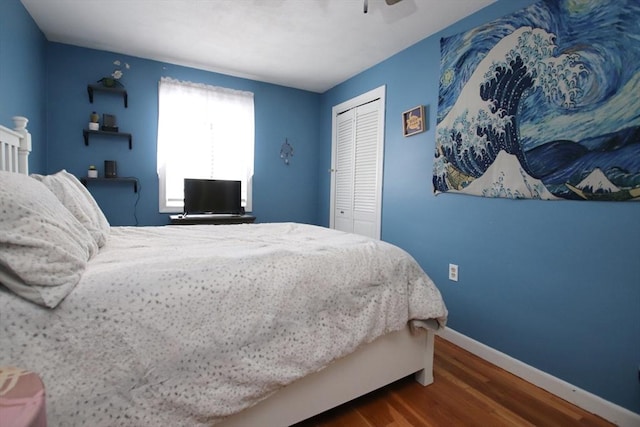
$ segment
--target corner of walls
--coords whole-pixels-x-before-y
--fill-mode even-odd
[[[44,36],[19,0],[2,0],[0,4],[0,91],[3,101],[0,105],[0,124],[9,127],[13,127],[11,117],[16,116],[24,116],[29,119],[28,128],[34,141],[42,141],[46,139],[46,114],[45,110],[46,98],[45,86],[46,82],[46,46],[47,42]],[[44,171],[46,167],[46,144],[38,144],[38,148],[33,150],[29,158],[29,171],[38,172]]]

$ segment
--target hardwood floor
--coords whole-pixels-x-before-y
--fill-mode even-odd
[[[295,425],[297,427],[371,427],[394,426],[398,427],[421,426],[445,427],[460,426],[480,426],[485,427],[510,426],[614,426],[603,419],[587,412],[503,370],[436,336],[434,363],[434,383],[424,388],[410,376],[337,408]]]

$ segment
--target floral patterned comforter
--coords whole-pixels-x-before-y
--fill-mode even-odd
[[[32,304],[0,286],[0,365],[18,366],[40,374],[45,385],[49,426],[198,426],[211,425],[260,401],[282,386],[319,369],[381,335],[403,328],[412,319],[436,319],[442,327],[448,314],[438,289],[411,256],[391,244],[320,227],[293,223],[213,226],[113,227],[108,242],[90,262],[77,287],[53,310]]]

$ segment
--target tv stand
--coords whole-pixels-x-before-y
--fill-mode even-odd
[[[187,225],[210,224],[216,225],[233,224],[246,224],[255,223],[256,217],[248,214],[240,215],[230,215],[222,214],[224,215],[208,214],[194,214],[192,215],[170,215],[170,224],[175,225]]]

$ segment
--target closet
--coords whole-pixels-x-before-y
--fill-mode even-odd
[[[355,98],[333,107],[332,140],[332,162],[330,227],[379,239],[381,228],[381,210],[384,134],[384,103],[385,87],[383,86]]]

